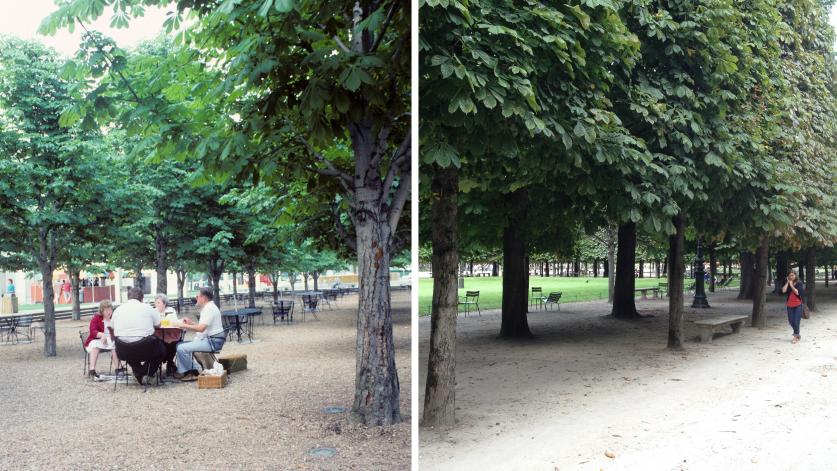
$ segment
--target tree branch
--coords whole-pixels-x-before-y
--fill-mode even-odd
[[[379,46],[391,22],[395,12],[398,8],[400,6],[400,2],[398,0],[394,0],[390,7],[385,21],[382,26],[379,34],[376,38],[369,52],[375,52]]]
[[[332,38],[342,50],[348,54],[351,54],[351,51],[349,49],[336,34]]]
[[[410,180],[411,174],[411,170],[407,169],[402,176],[395,194],[391,205],[389,209],[389,222],[391,234],[394,234],[395,232],[407,199],[410,193],[411,188]]]
[[[347,174],[339,170],[326,158],[312,147],[304,137],[300,136],[297,138],[315,158],[326,166],[328,170],[328,174],[322,169],[312,169],[324,175],[325,175],[338,177],[343,184],[347,191],[352,192],[347,185],[353,185],[353,179]]]
[[[398,171],[401,170],[400,166],[405,160],[409,161],[411,145],[411,133],[408,133],[402,143],[393,155],[391,160],[390,167],[385,178],[382,190],[384,198],[381,198],[385,201],[385,196],[389,194],[393,182]]]
[[[338,235],[347,246],[352,250],[356,252],[357,250],[357,242],[355,238],[352,238],[341,221],[339,212],[336,204],[332,203],[331,208],[335,227]]]
[[[386,150],[389,134],[391,130],[391,126],[387,125],[382,127],[378,135],[376,148],[375,153],[371,161],[370,166],[375,168],[379,165]]]

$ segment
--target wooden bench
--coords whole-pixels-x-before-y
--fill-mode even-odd
[[[729,325],[732,329],[732,333],[739,333],[741,325],[750,317],[744,315],[738,316],[726,316],[707,318],[694,321],[694,324],[699,328],[700,337],[702,342],[711,342],[715,333]]]
[[[642,294],[642,299],[644,300],[648,300],[647,294],[648,290],[653,292],[653,298],[657,300],[657,294],[659,290],[659,288],[655,287],[651,287],[649,288],[638,288],[633,291],[637,292],[641,292]]]

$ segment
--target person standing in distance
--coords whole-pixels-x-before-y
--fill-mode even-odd
[[[790,271],[786,279],[786,282],[782,288],[782,293],[787,293],[787,299],[786,304],[788,316],[788,320],[793,330],[792,344],[797,344],[801,338],[800,335],[800,324],[803,312],[804,296],[804,284],[798,278],[794,271]]]

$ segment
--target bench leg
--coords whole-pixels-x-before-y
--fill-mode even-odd
[[[707,343],[711,343],[713,338],[714,332],[714,330],[710,329],[704,329],[700,331],[701,342]]]
[[[742,323],[743,322],[736,322],[738,323],[731,324],[732,329],[732,333],[739,333]]]
[[[645,291],[643,291],[642,294],[642,300],[648,300],[647,296],[647,292]]]

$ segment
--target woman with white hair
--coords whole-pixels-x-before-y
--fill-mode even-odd
[[[168,299],[166,295],[161,293],[156,295],[155,300],[155,309],[161,314],[161,326],[157,336],[162,338],[166,348],[166,355],[164,361],[166,365],[166,376],[172,376],[176,370],[174,360],[178,343],[181,339],[181,329],[174,327],[165,327],[169,324],[165,320],[177,322],[177,313],[175,309],[168,306]]]

